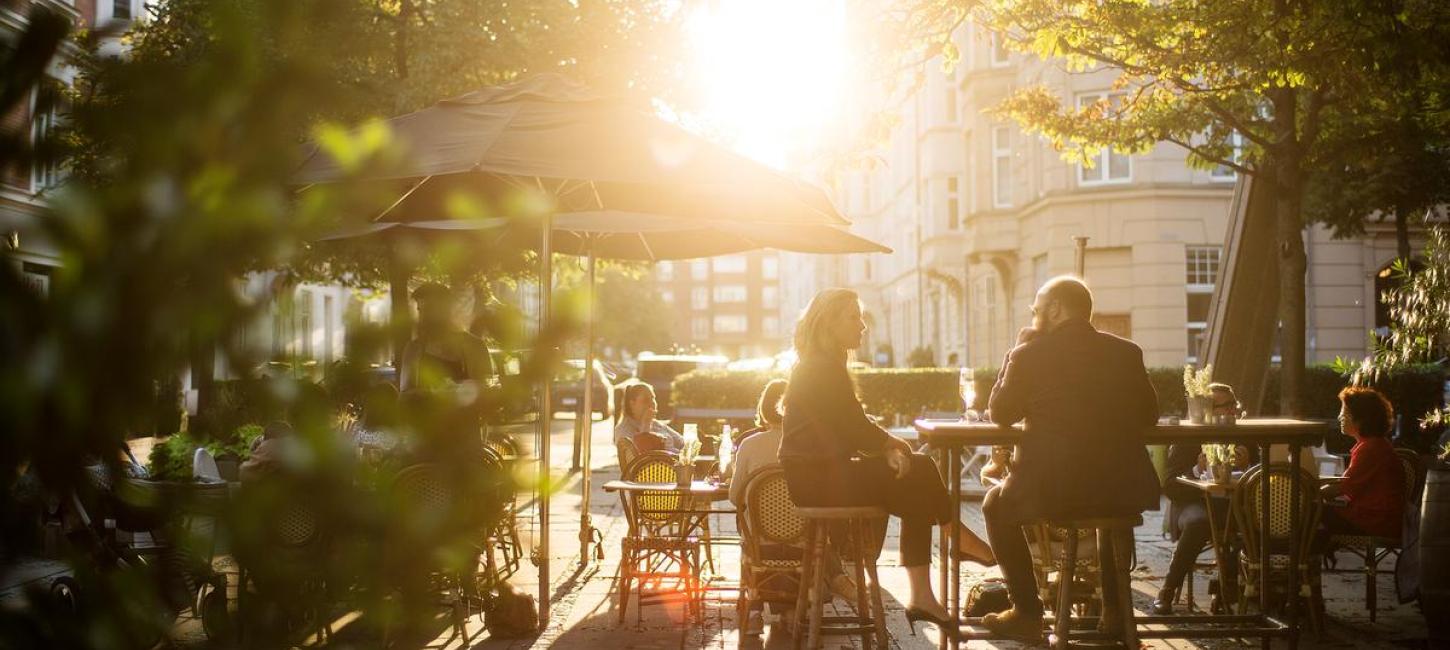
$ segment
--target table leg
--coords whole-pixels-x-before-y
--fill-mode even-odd
[[[1222,606],[1227,602],[1228,595],[1224,590],[1227,583],[1226,576],[1228,571],[1227,554],[1228,550],[1226,550],[1228,521],[1231,517],[1227,517],[1224,528],[1220,528],[1216,520],[1214,508],[1214,497],[1208,492],[1204,492],[1204,501],[1210,527],[1210,540],[1213,548],[1216,568],[1218,573],[1219,587],[1219,601]]]
[[[1302,485],[1299,461],[1300,447],[1297,443],[1291,443],[1289,448],[1292,467],[1290,482],[1291,503],[1290,508],[1290,537],[1291,541],[1289,560],[1289,594],[1287,615],[1289,627],[1289,648],[1293,650],[1298,647],[1299,619],[1298,610],[1300,577],[1299,572],[1299,564],[1301,557],[1301,533],[1300,506]]]
[[[960,563],[957,559],[956,546],[955,522],[960,518],[961,490],[961,476],[957,469],[962,448],[954,446],[948,449],[948,474],[953,477],[948,487],[953,507],[953,516],[944,530],[950,544],[949,556],[951,568],[949,579],[951,588],[948,625],[959,626],[961,619],[960,578]],[[943,630],[942,637],[951,637],[953,649],[959,647],[959,636],[955,634],[948,634]]]
[[[1259,594],[1259,613],[1261,617],[1268,615],[1268,598],[1270,563],[1269,543],[1268,536],[1270,529],[1270,476],[1266,473],[1270,466],[1270,446],[1266,444],[1261,446],[1260,455],[1263,467],[1266,471],[1260,483],[1259,560],[1258,582]],[[1261,639],[1262,650],[1270,650],[1270,637],[1264,635]]]
[[[939,569],[938,578],[938,590],[944,600],[947,598],[950,572],[952,571],[950,560],[950,546],[953,537],[950,523],[939,525],[938,564]],[[939,473],[945,484],[951,475],[947,449],[937,449],[936,453]],[[948,636],[941,633],[938,646],[939,650],[946,650]],[[959,504],[955,507],[959,509]]]

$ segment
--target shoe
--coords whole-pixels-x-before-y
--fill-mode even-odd
[[[948,640],[956,640],[960,634],[960,628],[949,621],[941,618],[922,609],[912,607],[906,609],[905,614],[908,621],[909,629],[912,636],[916,636],[915,625],[918,621],[923,621],[934,625]]]
[[[1032,644],[1042,643],[1043,635],[1043,615],[1039,613],[1027,613],[1014,608],[999,614],[988,614],[982,618],[982,625],[996,635]]]
[[[1160,616],[1173,615],[1173,603],[1176,598],[1176,592],[1164,589],[1160,591],[1157,596],[1152,602],[1150,610],[1152,614]]]

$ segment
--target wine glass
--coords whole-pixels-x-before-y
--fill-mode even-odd
[[[959,394],[964,404],[963,419],[968,421],[972,421],[976,419],[977,415],[973,408],[976,398],[974,370],[971,368],[964,367],[959,369]]]

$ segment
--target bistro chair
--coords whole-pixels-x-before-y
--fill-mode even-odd
[[[1046,533],[1056,529],[1064,532],[1061,550],[1055,562],[1058,572],[1057,589],[1054,612],[1054,636],[1052,648],[1070,648],[1069,634],[1073,608],[1080,598],[1080,588],[1075,575],[1080,566],[1090,566],[1096,562],[1084,562],[1080,541],[1086,537],[1095,541],[1095,549],[1112,548],[1111,566],[1098,566],[1098,577],[1092,593],[1103,592],[1102,572],[1111,572],[1116,576],[1114,594],[1100,593],[1101,600],[1114,599],[1119,616],[1121,640],[1125,648],[1138,648],[1137,626],[1131,593],[1131,576],[1134,544],[1133,529],[1142,524],[1142,516],[1071,520],[1052,520],[1043,525],[1040,539],[1051,539]],[[1054,602],[1045,598],[1043,603]]]
[[[645,583],[671,579],[678,581],[683,591],[690,610],[698,612],[698,583],[701,541],[689,534],[688,519],[679,512],[688,500],[675,491],[644,491],[627,498],[625,512],[630,531],[622,541],[619,581],[619,623],[623,623],[631,593],[638,591],[637,621],[642,621],[642,608],[646,603],[666,599],[660,594],[645,594]],[[674,483],[677,479],[675,457],[667,452],[653,451],[638,456],[628,467],[624,479],[632,481],[650,483]]]
[[[404,534],[425,538],[437,535],[449,535],[456,526],[471,525],[468,509],[471,501],[462,499],[455,482],[449,480],[442,466],[431,463],[421,463],[402,468],[393,480],[393,494],[398,499],[399,510],[406,518]],[[478,555],[483,549],[475,548],[471,563],[463,568],[437,566],[430,567],[424,583],[429,593],[436,594],[439,605],[450,612],[452,630],[446,644],[454,638],[461,638],[463,646],[467,647],[471,641],[466,624],[469,617],[475,614],[482,615],[486,608],[478,589],[481,577],[485,582],[490,578],[478,572]]]
[[[1070,604],[1080,609],[1082,616],[1096,613],[1098,604],[1097,593],[1100,587],[1097,542],[1093,529],[1067,529],[1044,521],[1023,526],[1030,542],[1029,548],[1039,587],[1039,595],[1046,607],[1056,612],[1063,578],[1067,577],[1070,586]],[[1070,556],[1066,552],[1070,536],[1076,544]],[[1073,557],[1073,571],[1064,571],[1068,557]]]
[[[864,648],[871,650],[873,638],[884,648],[889,647],[889,638],[885,624],[883,600],[876,565],[877,550],[872,531],[885,526],[886,510],[875,506],[835,507],[795,507],[804,522],[806,542],[801,587],[798,591],[795,610],[793,647],[799,650],[803,636],[812,650],[822,648],[824,635],[859,636]],[[823,609],[832,599],[825,572],[827,550],[831,547],[838,549],[843,562],[849,561],[854,565],[856,585],[855,614],[848,616],[826,616]],[[830,539],[832,530],[845,533],[838,539]]]
[[[241,646],[264,645],[276,642],[276,631],[260,613],[265,611],[281,612],[288,632],[315,635],[325,644],[332,636],[331,624],[326,615],[329,590],[322,564],[328,550],[326,530],[317,508],[305,499],[269,498],[264,502],[249,499],[245,502],[267,506],[259,548],[239,548],[237,606],[240,623],[234,627],[217,616],[203,624],[215,630],[231,628],[239,633]],[[206,608],[212,615],[225,612],[223,599],[220,606]],[[224,600],[226,587],[224,581],[216,590]]]
[[[1313,541],[1320,517],[1321,499],[1316,488],[1317,479],[1299,466],[1286,463],[1275,463],[1268,465],[1256,465],[1244,473],[1232,495],[1231,508],[1234,522],[1243,542],[1241,560],[1242,588],[1238,611],[1243,614],[1258,595],[1260,574],[1266,572],[1271,601],[1286,601],[1291,598],[1303,598],[1308,605],[1310,626],[1316,634],[1322,633],[1321,615],[1323,603],[1320,581],[1321,556],[1314,554]],[[1291,515],[1294,502],[1291,487],[1292,472],[1299,472],[1300,492],[1298,505],[1301,519],[1297,537],[1293,536]],[[1261,486],[1264,480],[1269,480],[1268,530],[1261,529]],[[1290,551],[1298,550],[1299,584],[1286,588],[1290,569]],[[1267,545],[1270,566],[1264,567],[1261,562],[1261,552]]]
[[[628,476],[628,470],[630,466],[638,456],[639,454],[634,444],[630,440],[621,439],[615,441],[618,463],[621,472],[621,476]]]
[[[1391,554],[1398,558],[1402,548],[1402,540],[1398,537],[1385,537],[1369,535],[1332,535],[1329,540],[1329,549],[1325,556],[1325,561],[1330,567],[1334,566],[1334,554],[1341,549],[1361,559],[1363,563],[1362,571],[1365,576],[1365,603],[1371,622],[1375,622],[1377,615],[1377,585],[1378,565]],[[1423,469],[1418,455],[1408,449],[1395,449],[1400,460],[1405,481],[1406,508],[1416,507],[1419,502],[1419,492],[1423,486]]]
[[[736,514],[742,542],[741,581],[737,606],[741,637],[746,636],[751,604],[761,602],[795,604],[803,570],[804,523],[791,500],[783,472],[779,465],[772,464],[761,468],[748,477],[740,477],[745,481],[744,508]]]
[[[483,464],[486,471],[496,472],[497,479],[486,498],[499,504],[498,512],[485,533],[483,542],[486,569],[490,586],[500,584],[516,573],[520,566],[523,553],[517,526],[519,508],[513,484],[512,474],[513,464],[508,459],[513,457],[509,446],[499,441],[488,441],[483,448]]]

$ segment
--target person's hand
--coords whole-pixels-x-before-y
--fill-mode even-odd
[[[1038,335],[1038,331],[1034,328],[1030,326],[1020,329],[1017,338],[1017,344],[1020,345],[1024,344],[1034,339]]]
[[[910,460],[906,453],[898,449],[893,448],[887,451],[885,455],[885,459],[889,467],[894,471],[896,480],[900,480],[905,478],[910,468]]]

